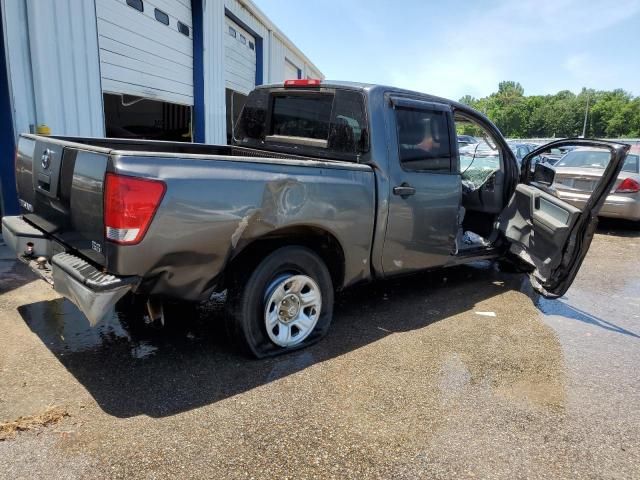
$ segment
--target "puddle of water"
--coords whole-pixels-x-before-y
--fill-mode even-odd
[[[208,339],[207,325],[212,322],[202,322],[203,329],[197,322],[200,317],[206,319],[212,314],[211,307],[186,311],[176,319],[177,324],[168,328],[152,325],[145,325],[140,309],[119,309],[107,317],[95,327],[91,327],[87,319],[71,302],[61,298],[56,300],[39,302],[22,306],[18,309],[28,325],[54,353],[65,354],[75,352],[103,351],[119,347],[129,352],[132,358],[140,360],[150,358],[161,348],[187,342],[191,344]]]
[[[130,340],[129,336],[115,314],[107,317],[103,322],[93,329],[84,315],[71,303],[63,299],[57,299],[21,306],[20,311],[30,328],[38,333],[42,340],[53,352],[74,352],[88,350],[101,346],[105,341]]]
[[[471,373],[461,359],[455,353],[443,361],[440,374],[439,385],[443,403],[447,404],[456,397],[462,394],[471,381]]]

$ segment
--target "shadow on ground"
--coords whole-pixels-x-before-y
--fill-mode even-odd
[[[66,368],[84,385],[104,411],[121,418],[144,414],[154,417],[167,416],[219,401],[302,370],[309,366],[344,354],[379,340],[393,333],[418,329],[473,308],[477,303],[512,289],[520,289],[522,276],[498,272],[490,262],[470,266],[461,267],[353,288],[337,297],[333,324],[327,337],[318,344],[299,352],[276,358],[257,361],[244,357],[235,350],[224,333],[221,308],[213,306],[186,313],[170,328],[160,329],[127,327],[133,323],[125,311],[116,314],[97,328],[90,328],[86,319],[70,302],[62,299],[25,305],[18,309],[28,325]]]
[[[619,237],[640,238],[640,222],[635,222],[626,220],[607,218],[599,218],[598,233],[606,235],[614,235]]]

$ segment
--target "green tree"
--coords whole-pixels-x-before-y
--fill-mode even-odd
[[[488,116],[507,137],[562,137],[577,136],[582,134],[585,112],[588,101],[589,111],[586,134],[595,137],[640,137],[640,99],[621,89],[610,91],[599,91],[583,88],[579,95],[565,89],[553,95],[525,96],[523,88],[520,83],[513,81],[501,81],[498,86],[498,90],[487,97],[477,99],[469,95],[462,97],[460,102],[472,107]]]

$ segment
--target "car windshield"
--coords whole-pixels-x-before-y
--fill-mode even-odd
[[[610,158],[610,152],[603,150],[574,150],[566,154],[556,165],[556,167],[566,167],[595,168],[602,169],[606,168]],[[622,170],[627,172],[638,173],[638,155],[629,154],[623,166]]]
[[[500,156],[498,150],[490,148],[488,144],[482,143],[460,149],[460,165],[462,180],[468,182],[468,186],[473,189],[480,188],[489,178],[493,173],[500,169]]]

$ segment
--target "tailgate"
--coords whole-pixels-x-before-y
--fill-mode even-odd
[[[78,144],[40,137],[32,138],[20,137],[16,158],[16,173],[19,201],[26,220],[96,263],[105,265],[103,250],[104,236],[103,207],[103,186],[109,156],[107,152],[98,152],[84,149]]]

